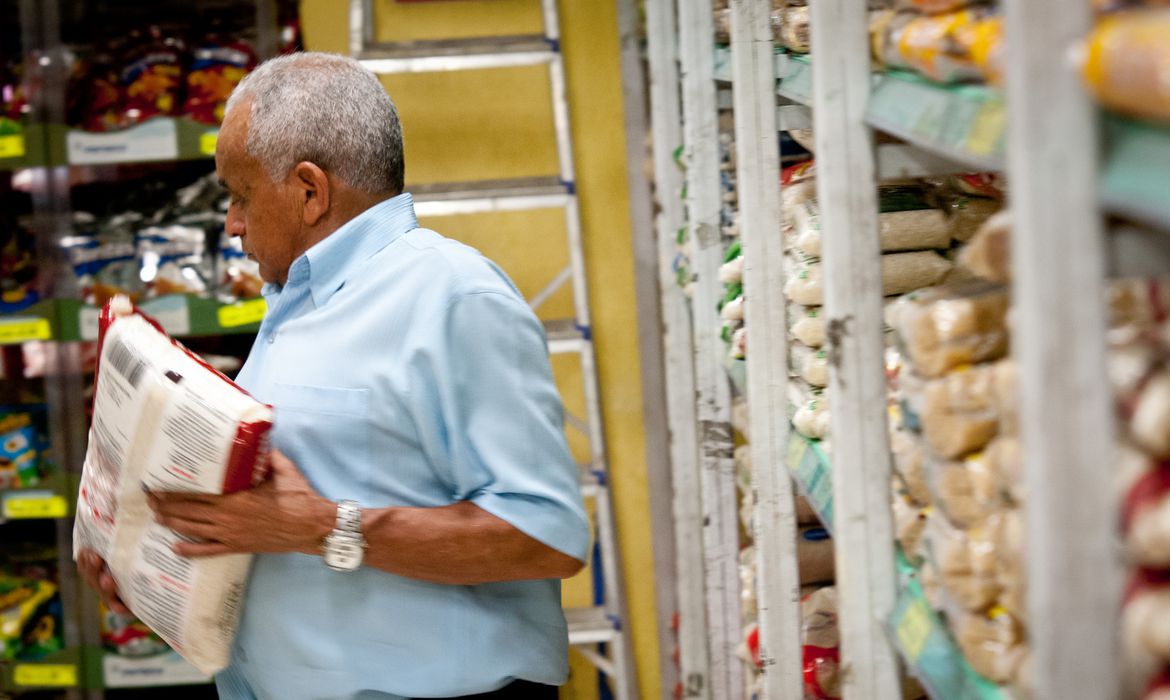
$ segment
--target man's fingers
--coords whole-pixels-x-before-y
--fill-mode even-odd
[[[220,555],[232,553],[236,551],[221,542],[203,542],[199,543],[179,542],[174,545],[173,551],[179,556],[191,558],[195,558]]]
[[[216,521],[214,505],[203,501],[164,498],[156,494],[151,497],[150,506],[160,520],[178,519],[188,521],[212,524]]]
[[[153,507],[161,505],[204,504],[206,505],[213,504],[223,496],[185,492],[152,491],[148,493],[148,503]]]
[[[99,586],[97,587],[102,596],[103,600],[109,609],[117,614],[127,616],[132,614],[121,599],[118,590],[117,585],[112,576],[108,574],[104,574],[99,577]]]
[[[184,536],[205,540],[216,541],[221,539],[220,528],[211,523],[187,520],[182,518],[166,517],[159,517],[158,523]]]

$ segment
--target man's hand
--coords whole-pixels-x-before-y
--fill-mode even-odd
[[[124,616],[131,616],[132,614],[120,597],[116,583],[105,562],[97,553],[91,550],[82,550],[78,553],[77,564],[80,573],[89,586],[99,594],[106,607],[116,614]]]
[[[148,499],[159,523],[185,536],[202,541],[177,543],[174,551],[182,557],[200,557],[236,553],[318,553],[320,544],[333,528],[336,506],[316,493],[293,462],[275,449],[271,456],[271,478],[254,488],[223,496],[172,492],[150,493]]]

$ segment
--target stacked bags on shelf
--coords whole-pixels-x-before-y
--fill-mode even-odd
[[[1126,560],[1132,570],[1125,594],[1122,615],[1122,639],[1127,665],[1125,697],[1155,698],[1170,666],[1170,478],[1170,382],[1170,279],[1115,281],[1110,290],[1112,320],[1108,368],[1119,419],[1118,461],[1116,468],[1122,501],[1122,531]]]
[[[716,42],[725,44],[730,43],[731,29],[731,11],[729,7],[729,0],[716,0],[713,4],[714,15],[715,37]],[[779,39],[785,5],[785,0],[772,0],[771,19],[774,37]]]
[[[888,352],[887,367],[891,390],[891,443],[895,472],[893,506],[899,543],[910,560],[921,563],[922,583],[933,606],[942,613],[972,669],[995,683],[1028,686],[1023,577],[1020,460],[1014,365],[1006,357],[1009,349],[1007,244],[1008,221],[1004,213],[988,220],[956,256],[961,270],[946,284],[908,294],[887,310],[897,345]]]
[[[100,307],[119,293],[136,301],[171,294],[192,294],[214,296],[225,302],[259,296],[262,284],[257,263],[245,256],[239,239],[227,236],[224,230],[228,196],[212,173],[174,191],[162,202],[131,202],[131,208],[96,214],[80,210],[73,215],[73,234],[62,241],[64,253],[72,268],[82,301]]]
[[[721,239],[725,252],[739,236],[736,176],[734,129],[734,118],[731,110],[720,111],[719,120],[720,187],[722,201],[719,222]],[[676,240],[678,248],[672,266],[677,284],[688,298],[692,295],[696,274],[692,268],[692,261],[696,251],[694,234],[687,225],[678,230]],[[684,171],[687,167],[684,158],[684,147],[680,146],[674,152],[675,163]],[[685,188],[678,196],[686,199]]]
[[[737,472],[737,493],[740,505],[741,542],[743,546],[740,552],[741,607],[744,642],[741,648],[741,657],[751,670],[747,697],[758,696],[762,669],[759,650],[758,629],[758,583],[757,556],[752,536],[755,511],[749,426],[749,405],[743,398],[736,398],[733,409],[733,422],[737,445],[734,454]],[[795,508],[798,527],[797,553],[801,584],[806,593],[833,582],[835,576],[833,547],[827,531],[821,527],[815,512],[803,497],[797,496]],[[783,471],[783,464],[770,467]]]
[[[884,9],[871,12],[870,32],[873,54],[876,61],[887,68],[914,71],[939,82],[997,82],[1002,74],[1003,21],[994,6],[974,0],[891,0]]]
[[[889,298],[948,280],[955,272],[949,251],[954,244],[969,239],[978,225],[1000,206],[996,200],[982,195],[996,194],[993,181],[974,176],[932,183],[919,182],[891,183],[879,187],[883,295]],[[785,171],[786,189],[782,189],[788,280],[785,290],[788,301],[791,382],[790,395],[794,424],[799,433],[814,439],[826,439],[829,421],[824,389],[828,384],[827,327],[822,307],[824,299],[820,213],[816,197],[813,165]]]
[[[729,360],[744,360],[746,353],[746,333],[744,309],[742,246],[739,237],[739,214],[733,112],[725,111],[720,114],[720,168],[722,207],[720,217],[721,238],[724,249],[724,262],[718,275],[723,288],[723,295],[718,304],[721,320],[720,336],[728,347]]]

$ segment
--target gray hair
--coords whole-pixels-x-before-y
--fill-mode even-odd
[[[370,194],[400,193],[405,185],[402,128],[395,106],[376,75],[351,58],[330,53],[306,52],[283,56],[266,61],[241,81],[228,100],[225,112],[242,102],[250,101],[251,115],[246,141],[247,152],[259,161],[273,181],[281,181],[298,162],[309,161],[354,187]]]

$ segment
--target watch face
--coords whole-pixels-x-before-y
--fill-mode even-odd
[[[363,549],[361,540],[353,537],[343,537],[331,535],[327,539],[324,554],[325,563],[332,568],[345,571],[352,571],[359,567],[363,558]]]

